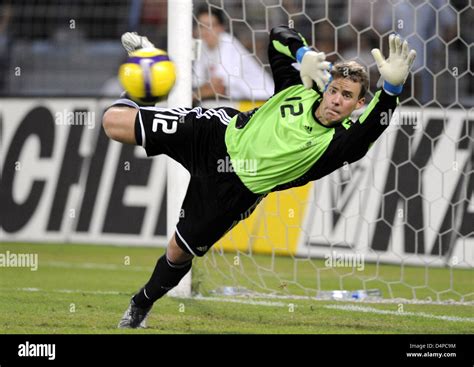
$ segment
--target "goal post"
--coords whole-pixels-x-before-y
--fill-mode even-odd
[[[177,78],[176,83],[168,98],[168,107],[192,107],[192,101],[192,0],[174,0],[168,2],[168,54],[176,66],[177,70]],[[167,234],[169,239],[173,236],[180,215],[186,215],[180,211],[189,181],[189,175],[185,169],[178,163],[167,157]],[[191,270],[169,294],[172,296],[187,297],[191,295]]]

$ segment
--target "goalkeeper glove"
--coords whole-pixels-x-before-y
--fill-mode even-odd
[[[326,56],[325,56],[324,52],[316,52],[307,47],[301,47],[296,54],[296,58],[300,65],[300,76],[304,86],[307,90],[313,88],[313,80],[317,85],[319,90],[324,91],[327,83],[329,82],[331,76],[329,72],[331,65],[329,62],[325,61]]]
[[[384,80],[383,89],[391,95],[396,95],[401,93],[403,86],[413,63],[416,57],[416,51],[412,49],[409,52],[408,44],[406,40],[402,43],[401,38],[393,34],[389,36],[389,57],[386,61],[382,55],[379,49],[373,49],[371,52],[375,60],[382,79]]]
[[[133,52],[146,48],[155,48],[154,44],[149,41],[147,37],[138,35],[136,32],[125,32],[121,37],[121,41],[123,46],[127,52],[130,57]],[[131,100],[134,106],[142,106],[155,105],[159,98],[149,98],[151,99],[143,98],[135,98],[131,96],[128,92],[124,91],[119,98]]]
[[[136,32],[127,32],[122,35],[121,40],[123,46],[129,55],[133,52],[140,49],[147,48],[155,48],[154,44],[149,41],[147,37],[138,35]]]

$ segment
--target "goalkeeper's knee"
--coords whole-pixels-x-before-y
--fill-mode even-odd
[[[127,144],[136,144],[135,131],[135,120],[138,110],[133,108],[123,107],[111,107],[103,115],[102,123],[105,133],[110,139]]]

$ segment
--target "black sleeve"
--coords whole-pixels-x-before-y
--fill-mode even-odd
[[[275,85],[275,94],[284,89],[290,86],[302,83],[299,72],[291,65],[296,62],[296,53],[298,49],[304,46],[307,46],[307,43],[303,36],[293,29],[286,26],[279,26],[272,29],[270,33],[270,40],[269,44],[268,55]]]
[[[337,149],[340,161],[351,163],[361,159],[368,151],[371,145],[376,141],[389,125],[390,120],[397,105],[398,97],[389,95],[383,90],[376,93],[364,112],[357,121],[353,123],[346,129],[342,128],[342,132],[336,137],[337,143]]]

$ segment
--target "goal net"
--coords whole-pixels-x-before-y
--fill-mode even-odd
[[[473,193],[474,131],[472,71],[471,55],[473,38],[468,25],[474,14],[468,1],[307,1],[303,0],[217,1],[194,2],[194,37],[202,41],[200,60],[207,63],[204,69],[194,68],[195,102],[207,107],[230,105],[243,111],[259,104],[262,90],[270,89],[263,73],[270,73],[267,56],[268,32],[275,25],[286,24],[296,29],[332,62],[353,59],[367,66],[370,76],[369,102],[377,88],[378,72],[369,50],[378,47],[388,55],[388,36],[395,32],[407,39],[418,55],[388,129],[361,161],[343,167],[325,178],[305,186],[268,195],[252,215],[221,239],[204,258],[196,259],[193,274],[193,289],[195,293],[207,295],[264,295],[277,297],[364,298],[402,299],[435,302],[445,301],[472,302],[474,298],[474,212]],[[217,11],[222,17],[228,42],[234,45],[233,65],[227,64],[224,44],[217,45],[217,52],[206,44],[211,32],[217,37],[221,30],[200,13],[204,7],[209,18]],[[254,63],[263,75],[258,83],[249,80],[245,73]],[[238,92],[234,81],[239,78],[247,92]],[[198,88],[207,84],[211,92]]]

